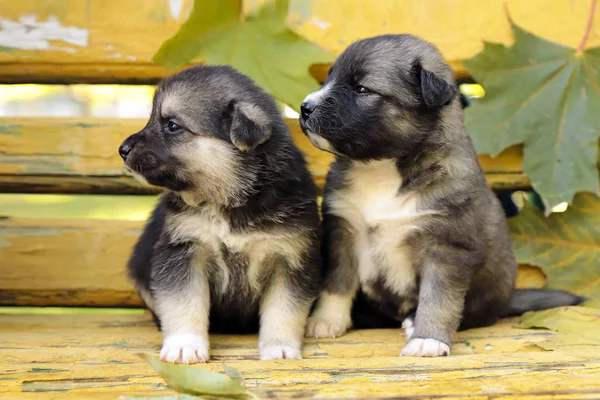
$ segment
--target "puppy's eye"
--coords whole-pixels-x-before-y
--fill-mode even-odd
[[[169,120],[165,129],[166,132],[169,133],[176,133],[181,130],[181,127],[171,120]]]
[[[356,87],[356,92],[362,94],[370,93],[370,90],[368,88],[359,85],[359,86]]]

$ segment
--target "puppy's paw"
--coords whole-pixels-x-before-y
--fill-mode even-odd
[[[351,320],[348,318],[341,318],[338,316],[334,317],[330,316],[328,317],[319,315],[315,315],[308,318],[307,325],[305,333],[306,337],[319,338],[334,338],[342,336],[347,331],[351,324]]]
[[[160,353],[160,359],[165,362],[180,364],[191,364],[209,361],[209,345],[207,340],[202,336],[194,334],[175,334],[164,338],[163,347]]]
[[[292,359],[302,359],[301,350],[299,347],[292,346],[288,345],[276,344],[271,344],[267,343],[263,345],[259,345],[259,354],[261,360]]]
[[[411,338],[414,332],[414,321],[412,317],[406,317],[402,323],[402,328],[404,329],[405,335],[407,339]]]
[[[416,338],[410,340],[403,349],[401,353],[402,356],[427,357],[431,357],[448,356],[450,353],[450,347],[446,344],[435,339],[426,339]]]

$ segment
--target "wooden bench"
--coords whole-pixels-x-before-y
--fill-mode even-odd
[[[174,395],[154,371],[134,354],[143,351],[157,353],[160,348],[160,336],[125,275],[125,261],[143,225],[143,220],[62,217],[36,212],[36,217],[0,208],[0,307],[0,377],[0,399],[61,398],[114,399],[121,395]],[[589,348],[573,351],[541,352],[534,344],[553,336],[553,332],[515,329],[515,320],[505,320],[494,327],[461,332],[452,350],[454,356],[438,359],[413,359],[397,357],[405,339],[399,330],[355,331],[337,340],[306,340],[303,361],[258,361],[255,336],[213,336],[213,361],[202,367],[221,372],[221,360],[243,372],[247,384],[260,398],[357,397],[508,399],[577,399],[600,398],[600,350]],[[39,23],[50,19],[56,27],[71,27],[64,40],[41,40],[36,51],[24,38],[0,49],[0,83],[155,83],[168,72],[149,61],[160,44],[177,30],[191,6],[192,0],[57,0],[41,2],[34,0],[0,0],[0,21],[18,23],[45,34]],[[117,211],[142,198],[142,218],[149,210],[156,197],[126,174],[116,150],[122,139],[144,126],[144,120],[82,118],[44,118],[0,117],[0,193],[107,195],[104,201]],[[510,35],[505,18],[503,0],[442,2],[436,0],[384,2],[377,8],[370,2],[354,0],[343,4],[365,16],[353,28],[343,25],[344,14],[331,2],[292,2],[290,22],[301,34],[337,52],[352,38],[390,31],[394,25],[437,42],[461,78],[467,74],[457,60],[477,53],[482,38],[510,42]],[[564,44],[572,44],[588,8],[567,0],[557,0],[548,16],[535,16],[543,0],[524,2],[508,0],[508,7],[517,23]],[[522,149],[516,145],[495,158],[479,157],[489,183],[496,191],[529,189],[529,182],[522,170]],[[293,119],[287,121],[295,141],[306,154],[315,180],[322,185],[331,157],[310,145]],[[540,288],[546,279],[537,268],[521,266],[518,285]],[[312,66],[311,72],[321,81],[328,66]],[[245,10],[258,6],[262,0],[244,1]],[[325,33],[321,21],[330,21],[332,28]],[[52,204],[36,205],[51,210]],[[312,18],[301,17],[307,11]]]

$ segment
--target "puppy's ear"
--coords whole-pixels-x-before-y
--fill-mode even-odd
[[[270,139],[272,133],[267,115],[262,111],[258,105],[242,102],[236,102],[229,105],[232,111],[232,121],[230,129],[230,137],[233,144],[240,150],[244,152],[249,152]]]
[[[448,83],[431,72],[423,68],[420,62],[416,62],[415,69],[420,83],[420,87],[423,103],[429,109],[441,107],[450,103],[455,96],[459,93],[456,87]]]

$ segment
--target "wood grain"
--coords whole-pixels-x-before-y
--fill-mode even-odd
[[[7,42],[0,50],[0,83],[34,82],[153,83],[164,77],[167,72],[152,62],[152,56],[164,41],[173,35],[186,19],[194,0],[169,1],[165,0],[45,0],[0,0],[0,14],[4,23],[27,26],[30,31],[35,30],[42,40],[35,46],[20,37]],[[506,12],[523,28],[550,40],[572,47],[577,45],[582,36],[589,11],[589,0],[553,0],[552,7],[548,9],[546,0],[484,0],[458,0],[450,2],[435,0],[379,0],[376,7],[362,0],[327,1],[291,0],[287,22],[298,33],[335,54],[339,53],[354,40],[379,34],[404,32],[419,35],[438,46],[459,77],[467,75],[459,60],[471,57],[482,49],[483,40],[508,44],[513,41]],[[38,23],[50,21],[60,28],[71,28],[77,32],[65,37],[78,40],[46,40],[48,36]],[[248,14],[265,0],[244,0],[243,12]],[[600,36],[592,34],[587,44],[590,48],[600,45]],[[316,77],[322,80],[325,69],[316,67],[313,71]],[[596,22],[600,21],[600,11],[596,10]]]
[[[39,306],[58,305],[101,306],[138,306],[142,305],[126,275],[125,265],[132,247],[141,232],[144,223],[125,221],[105,221],[78,219],[63,220],[57,219],[15,219],[5,218],[0,220],[0,305],[35,305]]]
[[[144,225],[142,221],[70,219],[10,218],[0,218],[0,305],[126,307],[143,305],[126,275],[125,266],[131,250]],[[518,281],[518,287],[542,287],[547,279],[538,268],[524,267]]]
[[[454,399],[588,399],[600,397],[600,351],[593,348],[570,352],[537,352],[534,344],[551,336],[553,332],[512,328],[515,320],[506,320],[494,326],[460,333],[453,347],[451,357],[433,359],[403,358],[397,357],[406,340],[400,330],[352,331],[339,339],[305,340],[303,360],[257,361],[256,336],[213,335],[211,339],[213,360],[199,367],[222,373],[222,362],[237,369],[243,374],[247,386],[261,398],[349,398],[378,396],[427,399],[431,398]],[[160,348],[161,337],[148,316],[116,315],[0,315],[3,350],[0,354],[1,385],[0,397],[13,399],[60,398],[116,399],[119,395],[163,395],[172,394],[149,365],[141,361],[135,353],[144,352],[157,353]]]
[[[147,121],[139,119],[108,119],[83,117],[79,118],[0,118],[0,191],[15,193],[50,193],[145,194],[156,192],[156,188],[150,189],[135,182],[126,172],[117,151],[118,147],[125,138],[143,128]],[[506,150],[495,158],[484,155],[479,158],[490,185],[495,189],[526,189],[531,185],[522,171],[522,147],[516,146]],[[286,119],[293,139],[306,156],[313,176],[318,185],[322,186],[330,164],[333,158],[330,154],[319,150],[312,145],[301,131],[296,119]]]

